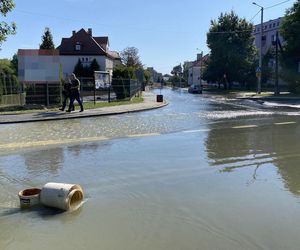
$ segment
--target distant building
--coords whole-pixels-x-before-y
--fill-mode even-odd
[[[279,32],[280,26],[283,20],[284,19],[280,17],[276,19],[268,21],[263,23],[263,27],[262,46],[262,51],[264,55],[265,55],[270,48],[275,47],[272,45],[272,41],[275,41],[276,36],[276,32]],[[255,45],[259,50],[260,46],[260,39],[261,33],[260,35],[261,28],[261,24],[256,24],[255,27],[253,34],[255,35]],[[280,32],[279,35],[279,39],[282,44],[284,39],[280,36]]]
[[[168,74],[164,74],[163,77],[164,82],[168,82],[172,76]]]
[[[197,60],[190,62],[185,62],[184,67],[188,72],[188,85],[192,86],[193,85],[200,85],[201,83],[201,78],[204,64],[207,60],[209,56],[210,55],[201,56],[203,55],[199,54],[197,56]]]
[[[269,50],[273,48],[274,50],[275,46],[271,43],[276,40],[276,35],[277,31],[278,33],[279,40],[282,45],[285,42],[280,34],[280,27],[283,20],[283,19],[284,18],[280,17],[279,18],[265,22],[263,24],[262,45],[262,54],[265,55]],[[255,37],[255,45],[258,50],[260,49],[260,42],[261,32],[260,34],[261,28],[261,24],[256,24],[255,28],[253,33]],[[271,59],[268,63],[269,67],[273,69],[273,73],[274,71],[275,73],[275,59]],[[274,75],[273,78],[268,79],[267,85],[270,87],[274,85]],[[286,84],[280,77],[279,79],[279,85],[284,86],[286,86]]]

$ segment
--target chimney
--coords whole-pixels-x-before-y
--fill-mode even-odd
[[[202,60],[203,54],[203,52],[202,52],[198,54],[197,55],[197,61],[198,61]]]
[[[76,32],[74,29],[72,32],[72,36],[74,36]]]
[[[91,37],[92,35],[92,28],[88,28],[88,33]]]

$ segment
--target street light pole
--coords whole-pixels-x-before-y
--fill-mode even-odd
[[[259,44],[260,48],[259,57],[259,69],[258,80],[258,84],[257,93],[259,94],[261,93],[262,77],[262,56],[263,58],[262,50],[262,46],[263,30],[263,21],[264,7],[261,6],[254,2],[251,4],[253,4],[261,8],[261,17],[260,34],[260,40]]]

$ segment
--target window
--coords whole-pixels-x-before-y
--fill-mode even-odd
[[[281,23],[277,22],[277,26],[279,26],[279,24]]]
[[[274,42],[276,41],[275,35],[272,35],[271,37],[271,41]]]
[[[265,30],[267,30],[267,25],[265,25]]]
[[[78,51],[82,50],[81,49],[81,46],[79,42],[77,42],[75,46],[75,50]]]
[[[273,23],[273,28],[275,28],[275,23]]]
[[[272,24],[269,24],[269,28],[271,29],[272,28]]]

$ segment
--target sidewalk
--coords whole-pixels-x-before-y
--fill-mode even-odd
[[[85,110],[84,112],[75,111],[70,113],[59,111],[60,110],[54,111],[38,112],[22,114],[8,115],[0,115],[0,124],[18,123],[31,122],[41,121],[58,120],[69,119],[84,118],[100,116],[113,115],[121,114],[125,113],[143,111],[164,107],[169,104],[165,101],[161,103],[156,102],[156,94],[149,92],[143,92],[144,102],[140,103],[131,104],[116,106]]]
[[[299,105],[300,103],[300,97],[298,96],[291,96],[287,93],[285,92],[278,96],[273,95],[273,94],[271,91],[272,94],[266,96],[254,94],[255,95],[248,93],[250,94],[245,93],[241,94],[237,94],[236,98],[239,99],[246,99],[254,101],[267,102],[272,102],[280,104],[288,104]]]

